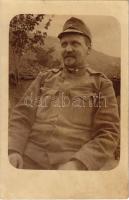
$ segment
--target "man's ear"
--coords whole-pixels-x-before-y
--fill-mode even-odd
[[[87,55],[90,55],[91,49],[91,47],[88,47]]]

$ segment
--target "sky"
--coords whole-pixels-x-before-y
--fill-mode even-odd
[[[121,34],[120,25],[118,21],[114,18],[110,16],[98,16],[90,15],[92,16],[84,15],[76,15],[72,16],[68,15],[54,15],[52,19],[51,25],[49,27],[48,32],[47,32],[49,36],[52,36],[57,37],[57,36],[62,30],[62,28],[66,20],[73,16],[73,17],[77,17],[83,20],[89,28],[91,32],[92,36],[92,48],[96,50],[106,54],[112,56],[120,57],[121,49]],[[39,27],[42,31],[43,27],[43,24],[41,23]],[[51,16],[46,16],[46,21],[49,17]]]

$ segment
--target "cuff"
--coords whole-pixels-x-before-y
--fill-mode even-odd
[[[72,157],[71,161],[75,161],[77,164],[78,169],[81,170],[88,170],[88,167],[80,160],[75,157]]]

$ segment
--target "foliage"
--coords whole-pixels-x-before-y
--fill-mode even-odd
[[[18,79],[19,68],[21,63],[21,57],[25,54],[27,50],[32,49],[38,44],[39,45],[44,45],[45,38],[47,37],[47,33],[48,27],[49,27],[52,20],[52,16],[50,16],[46,23],[45,20],[46,15],[42,14],[38,15],[28,14],[21,14],[16,16],[11,20],[10,24],[9,35],[9,41],[10,59],[11,65],[12,67],[13,65],[13,71],[15,75],[15,78]],[[40,31],[35,29],[44,19],[44,23],[43,32]]]
[[[51,68],[58,68],[61,64],[60,60],[56,58],[55,57],[53,53],[55,53],[55,48],[53,47],[47,48],[39,47],[35,47],[32,52],[30,49],[22,58],[22,68],[21,66],[19,70],[20,76],[20,77],[25,78],[30,76],[32,77],[36,77],[39,72],[47,70]]]
[[[52,47],[47,50],[48,49],[44,49],[41,47],[36,47],[35,50],[37,60],[40,65],[45,66],[50,68],[51,65],[53,61],[53,57],[52,54],[55,50],[54,47]]]
[[[47,34],[47,33],[45,30],[42,34],[42,32],[38,30],[35,31],[33,35],[29,35],[30,32],[34,31],[35,27],[40,24],[45,17],[45,15],[43,14],[38,15],[28,14],[21,14],[16,16],[11,20],[10,25],[10,44],[17,54],[22,55],[26,49],[27,49],[38,43],[40,44],[44,44],[44,39],[46,38]],[[47,30],[50,25],[50,23],[52,20],[50,17],[49,20],[44,25],[44,29],[46,29]]]

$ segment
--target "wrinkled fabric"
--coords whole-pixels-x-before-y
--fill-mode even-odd
[[[102,168],[109,159],[114,159],[114,153],[117,147],[119,139],[119,120],[118,109],[115,95],[111,81],[101,73],[96,72],[87,67],[82,73],[78,73],[72,74],[63,69],[59,70],[51,70],[45,73],[40,73],[31,85],[21,100],[16,106],[12,114],[12,117],[10,121],[9,132],[9,150],[18,151],[21,155],[25,155],[37,163],[44,168],[48,169],[48,166],[56,166],[69,161],[74,158],[80,161],[90,170],[98,170]]]

